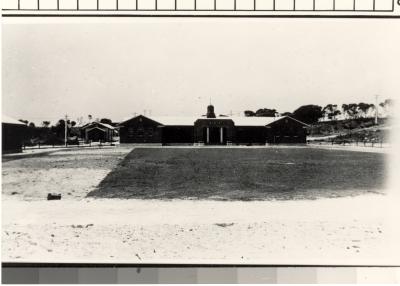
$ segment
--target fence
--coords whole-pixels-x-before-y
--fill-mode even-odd
[[[62,145],[58,145],[52,144],[54,145],[41,144],[39,143],[35,145],[27,145],[23,144],[23,150],[45,149],[64,148],[80,148],[95,147],[102,148],[100,147],[112,146],[116,146],[116,142],[91,142],[87,143],[70,144]]]
[[[360,141],[340,140],[332,140],[330,141],[309,141],[306,143],[311,144],[317,145],[344,146],[364,147],[381,148],[385,148],[390,146],[390,144],[381,140],[377,141]]]

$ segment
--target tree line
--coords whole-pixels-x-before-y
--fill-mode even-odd
[[[262,108],[255,111],[248,110],[244,111],[244,115],[248,117],[274,117],[279,115],[284,116],[290,116],[308,124],[313,124],[317,122],[322,118],[326,118],[330,120],[337,120],[339,115],[343,115],[347,119],[367,118],[371,111],[375,111],[375,104],[361,102],[359,103],[342,104],[341,108],[336,104],[328,104],[324,107],[312,104],[302,106],[291,112],[287,112],[279,113],[276,109]],[[394,103],[392,99],[387,99],[378,105],[387,113]]]

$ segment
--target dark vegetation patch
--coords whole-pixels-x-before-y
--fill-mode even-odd
[[[226,200],[272,200],[315,199],[323,197],[338,197],[381,192],[384,187],[385,177],[385,154],[303,148],[222,148],[139,148],[133,150],[88,196],[104,198],[173,199],[203,199]]]

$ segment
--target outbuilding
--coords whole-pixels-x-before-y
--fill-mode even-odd
[[[81,136],[85,141],[100,142],[112,142],[116,132],[116,128],[108,124],[99,122],[91,122],[81,127]]]

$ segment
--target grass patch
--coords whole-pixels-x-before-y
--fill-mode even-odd
[[[378,192],[384,188],[385,176],[385,154],[305,148],[294,148],[149,148],[138,148],[129,153],[121,163],[112,171],[105,178],[94,191],[90,192],[88,196],[107,198],[173,199],[255,200],[316,199],[322,197],[336,197],[357,195],[365,193]]]

